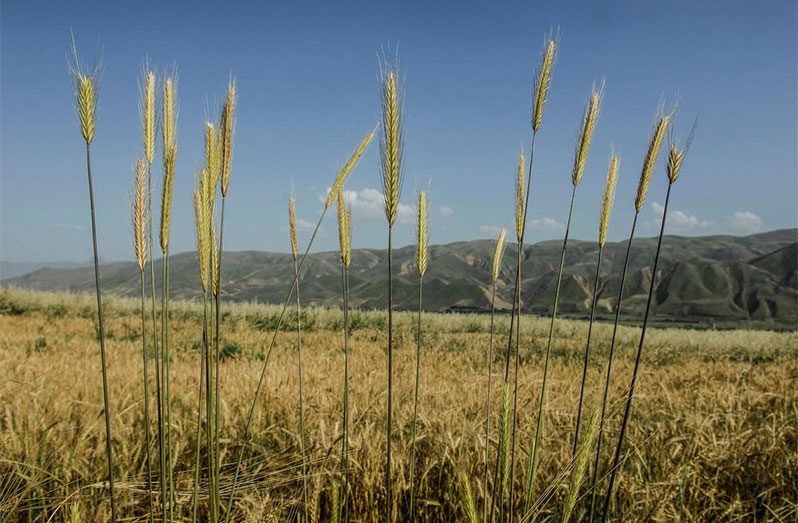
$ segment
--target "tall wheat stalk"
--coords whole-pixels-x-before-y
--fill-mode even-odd
[[[198,394],[194,484],[192,517],[192,521],[196,522],[198,499],[198,491],[200,476],[200,447],[202,403],[203,393],[203,381],[207,380],[206,375],[208,344],[208,322],[209,266],[210,242],[208,224],[209,217],[208,213],[206,184],[209,175],[207,170],[203,169],[200,179],[194,191],[194,202],[196,233],[197,253],[200,280],[203,297],[203,311],[202,338]],[[207,390],[207,381],[205,386]]]
[[[301,516],[301,521],[307,521],[308,513],[307,463],[306,452],[305,413],[303,386],[302,341],[301,314],[301,306],[298,276],[298,247],[295,202],[293,191],[289,198],[289,231],[294,270],[294,276],[297,280],[296,285],[296,311],[297,319],[296,332],[298,379],[298,391],[300,422],[300,448],[302,463],[303,501]]]
[[[515,214],[517,238],[522,249],[529,200],[530,190],[524,190],[524,197],[519,197],[522,189],[527,189],[531,188],[531,178],[534,159],[536,137],[540,129],[551,83],[558,45],[558,38],[550,34],[546,39],[533,85],[533,103],[530,123],[532,130],[531,146],[526,183],[519,177],[516,183],[516,197]],[[513,301],[507,349],[505,359],[504,381],[505,385],[509,382],[509,368],[512,351],[513,329],[516,311],[520,308],[521,270],[521,249],[518,248]],[[494,507],[498,498],[500,504],[503,499],[503,488],[497,493],[499,470],[499,461],[498,456],[495,469],[492,500],[489,520],[493,519]],[[519,359],[518,352],[519,344],[516,343],[516,383]],[[514,433],[516,415],[513,413],[513,431]],[[519,158],[519,173],[523,170]],[[519,334],[521,328],[516,328]],[[514,456],[512,462],[514,467]]]
[[[667,216],[667,211],[672,188],[679,177],[685,157],[694,136],[696,124],[694,124],[684,145],[680,146],[672,138],[670,141],[666,169],[668,184],[659,235],[651,274],[651,278],[641,332],[635,363],[626,401],[624,415],[613,460],[608,488],[604,503],[602,520],[607,521],[614,484],[620,464],[620,458],[630,415],[643,349],[656,281],[657,270]]]
[[[86,155],[87,175],[92,233],[93,258],[98,315],[98,335],[100,348],[103,392],[105,426],[106,436],[106,452],[108,472],[108,489],[112,515],[112,521],[116,522],[116,507],[114,493],[114,487],[112,455],[112,436],[110,424],[110,409],[106,357],[104,319],[101,288],[94,199],[91,166],[91,145],[95,132],[98,85],[100,73],[99,65],[95,65],[90,72],[84,73],[78,58],[75,42],[72,41],[72,63],[70,69],[75,91],[77,112],[81,133],[86,145]]]
[[[428,266],[429,252],[428,209],[428,195],[426,191],[419,191],[417,198],[417,217],[416,230],[417,234],[416,255],[416,263],[419,280],[419,295],[417,321],[416,352],[415,384],[412,425],[412,439],[410,473],[410,521],[415,521],[415,490],[416,442],[419,392],[422,327],[421,323],[423,302],[423,280]]]
[[[341,263],[342,275],[343,336],[344,340],[344,379],[343,402],[343,434],[342,441],[341,474],[343,485],[339,495],[343,498],[343,503],[338,503],[338,510],[333,510],[335,518],[341,516],[343,521],[348,521],[348,496],[349,492],[348,471],[349,437],[350,413],[349,400],[349,270],[351,263],[351,212],[344,207],[343,187],[337,195],[338,209],[339,255]]]
[[[625,283],[629,260],[638,217],[644,205],[656,161],[663,143],[669,122],[669,115],[659,114],[643,163],[636,193],[634,204],[635,212],[627,245],[616,304],[613,330],[608,358],[607,371],[604,384],[601,412],[600,414],[593,473],[591,481],[591,503],[589,519],[592,523],[595,509],[597,482],[599,475],[601,450],[612,369]]]
[[[386,466],[385,473],[386,495],[386,521],[392,521],[392,505],[393,501],[391,455],[392,428],[393,350],[393,310],[392,231],[397,217],[401,190],[402,161],[403,157],[402,95],[398,75],[398,67],[390,67],[384,72],[381,90],[382,120],[380,147],[381,159],[381,178],[384,194],[384,208],[388,226],[387,266],[388,270],[388,315],[387,358],[388,362],[387,375],[388,388],[387,393],[386,438]]]
[[[483,490],[485,497],[483,504],[483,521],[488,522],[488,481],[489,459],[489,445],[490,423],[491,399],[493,366],[494,354],[495,307],[496,283],[498,279],[505,247],[506,229],[502,229],[497,239],[492,260],[491,271],[492,288],[491,295],[491,308],[490,331],[489,353],[487,365],[487,381],[485,423],[485,438],[484,461]]]
[[[606,241],[606,236],[611,215],[617,180],[617,174],[619,162],[618,156],[613,152],[610,158],[603,196],[599,225],[598,255],[596,265],[596,271],[594,279],[593,291],[584,360],[583,375],[582,375],[577,413],[577,419],[574,436],[573,449],[573,456],[577,454],[585,386],[591,347],[592,331],[599,292],[599,280],[603,253]]]
[[[163,164],[164,170],[162,196],[160,231],[160,245],[163,256],[162,301],[162,340],[162,365],[163,379],[162,390],[164,395],[165,415],[165,457],[167,478],[167,511],[170,522],[174,520],[174,491],[171,422],[170,363],[169,340],[169,247],[172,197],[177,149],[176,144],[177,90],[176,77],[170,76],[163,81],[163,120],[162,124],[163,144]]]
[[[145,67],[143,73],[140,88],[140,95],[139,108],[141,114],[144,158],[147,164],[147,245],[149,253],[154,253],[153,240],[152,221],[152,166],[155,158],[156,132],[156,75],[153,71]],[[154,254],[149,259],[152,338],[154,356],[156,381],[158,457],[161,513],[165,515],[166,485],[164,480],[166,476],[165,471],[163,405],[161,357],[158,341],[158,335]]]
[[[215,293],[215,343],[214,360],[215,364],[214,415],[214,452],[215,460],[212,481],[213,485],[212,518],[214,523],[219,519],[219,471],[220,467],[219,458],[220,451],[219,447],[220,421],[220,331],[221,309],[220,304],[222,269],[225,205],[231,170],[234,126],[237,95],[235,80],[231,78],[228,84],[225,101],[223,106],[219,131],[220,152],[221,190],[222,199],[220,217],[218,250],[214,242],[213,248],[218,254],[218,258],[215,263],[216,268]]]
[[[511,418],[512,413],[511,408],[510,387],[510,383],[504,383],[502,387],[502,395],[499,426],[499,442],[497,456],[497,465],[499,486],[498,491],[499,495],[499,499],[493,501],[490,515],[491,521],[493,514],[493,507],[498,504],[499,522],[503,522],[505,506],[502,494],[507,488],[507,484],[510,478],[510,458]]]
[[[146,171],[145,160],[139,158],[136,165],[132,211],[133,239],[135,256],[140,275],[141,319],[144,407],[144,440],[146,455],[146,462],[148,509],[148,519],[153,522],[152,481],[150,445],[150,426],[148,370],[148,363],[146,331],[145,282],[144,275],[147,259],[147,226],[148,218],[146,198],[147,193],[146,184]]]
[[[558,305],[560,288],[577,187],[583,175],[594,131],[599,115],[603,92],[603,85],[597,88],[594,84],[587,107],[584,114],[575,153],[574,166],[572,172],[572,190],[566,227],[560,259],[546,352],[541,390],[539,400],[536,430],[529,457],[527,471],[524,514],[529,510],[533,493],[536,470],[538,464],[537,457],[545,412],[545,399],[551,350]]]
[[[271,353],[281,326],[286,311],[289,304],[306,258],[312,246],[327,211],[341,189],[345,181],[372,140],[376,131],[376,129],[367,134],[353,154],[339,171],[328,195],[321,213],[302,256],[294,278],[288,291],[266,352],[257,387],[250,406],[245,426],[240,449],[233,475],[233,479],[230,489],[230,494],[224,516],[224,521],[229,521],[243,455],[248,441],[249,433],[255,410],[262,388]]]

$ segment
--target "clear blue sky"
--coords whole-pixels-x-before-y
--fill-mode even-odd
[[[515,165],[518,149],[528,144],[532,76],[546,32],[559,27],[561,47],[537,149],[530,213],[529,241],[561,237],[567,210],[574,142],[583,108],[593,80],[607,79],[605,103],[577,201],[573,230],[575,238],[594,239],[602,184],[612,143],[621,153],[621,169],[611,239],[625,238],[631,221],[633,194],[658,102],[679,100],[677,129],[685,133],[696,116],[701,122],[685,171],[673,192],[669,232],[682,234],[745,233],[796,226],[798,185],[796,146],[796,5],[794,1],[750,2],[361,2],[264,4],[209,2],[3,2],[1,12],[0,141],[0,258],[18,261],[86,261],[91,254],[83,146],[76,122],[66,57],[73,30],[82,57],[89,61],[100,41],[104,64],[97,131],[93,148],[101,257],[106,260],[131,259],[129,208],[132,163],[141,150],[137,80],[145,58],[161,70],[176,64],[180,83],[179,151],[175,197],[173,252],[193,249],[191,187],[201,160],[202,126],[209,106],[214,114],[231,72],[239,82],[239,111],[225,235],[226,248],[287,251],[286,206],[292,181],[297,191],[299,218],[314,223],[336,170],[379,117],[379,59],[382,49],[398,49],[406,84],[406,157],[403,203],[412,206],[415,186],[430,187],[432,243],[494,236],[494,227],[512,225]],[[378,149],[372,146],[347,185],[355,192],[354,247],[385,247],[385,221],[374,197],[379,186]],[[663,163],[659,163],[639,234],[654,236],[666,185]],[[336,229],[331,215],[317,244],[319,249],[334,249]],[[398,244],[412,243],[412,221],[403,219],[395,229]]]

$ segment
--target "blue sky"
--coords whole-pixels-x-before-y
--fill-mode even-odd
[[[566,217],[574,143],[583,108],[594,80],[606,79],[605,103],[579,193],[572,234],[578,239],[594,239],[604,176],[613,143],[621,156],[618,192],[609,237],[624,239],[631,222],[636,183],[658,103],[678,101],[677,131],[685,133],[696,116],[701,120],[685,171],[674,189],[668,232],[693,235],[721,233],[740,234],[796,226],[798,185],[796,146],[796,2],[420,2],[250,3],[44,2],[3,2],[0,17],[0,258],[17,261],[86,261],[91,253],[84,150],[76,122],[66,57],[73,30],[81,57],[90,61],[100,41],[104,63],[97,130],[93,150],[101,258],[108,260],[132,259],[129,211],[132,162],[141,153],[137,80],[145,58],[161,71],[175,65],[179,74],[180,111],[172,252],[193,249],[191,190],[201,158],[203,120],[216,112],[230,73],[239,81],[239,108],[225,232],[225,248],[287,251],[286,206],[292,182],[296,190],[299,219],[315,223],[325,192],[340,165],[379,117],[379,57],[398,48],[405,84],[406,133],[403,208],[396,230],[397,244],[411,244],[414,188],[429,187],[432,243],[494,237],[495,227],[512,225],[516,156],[528,143],[532,77],[546,32],[559,28],[561,47],[536,152],[528,237],[532,241],[560,237]],[[347,189],[354,191],[354,247],[385,247],[385,221],[379,205],[379,156],[375,141],[353,175]],[[666,188],[664,165],[659,163],[638,233],[654,236]],[[319,250],[336,247],[336,229],[331,215],[317,244]]]

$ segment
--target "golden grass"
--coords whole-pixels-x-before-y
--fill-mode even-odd
[[[615,516],[622,520],[732,520],[794,515],[798,481],[798,417],[796,333],[691,331],[676,329],[650,329],[627,446],[633,458],[621,472],[617,486]],[[1,384],[0,439],[0,513],[32,514],[34,519],[61,518],[75,501],[88,522],[108,518],[102,431],[102,393],[94,380],[73,378],[98,373],[92,296],[5,291],[0,304],[0,364],[7,374]],[[476,478],[484,466],[484,352],[488,344],[489,317],[482,315],[425,314],[425,384],[419,401],[427,407],[418,422],[418,517],[434,522],[462,519],[461,498],[455,475],[460,470]],[[260,408],[251,428],[255,455],[244,464],[238,508],[241,521],[281,521],[301,500],[295,335],[290,328],[279,334]],[[351,345],[351,513],[368,522],[383,519],[384,411],[381,407],[386,386],[383,321],[386,313],[353,311]],[[114,443],[120,514],[141,516],[146,502],[141,416],[141,364],[137,301],[110,298],[106,304]],[[340,310],[312,309],[303,312],[306,400],[310,473],[317,478],[330,477],[338,467],[335,442],[341,435],[341,402],[343,354],[340,349]],[[280,307],[230,304],[225,310],[222,373],[221,489],[225,492],[252,393],[258,380],[263,338]],[[189,514],[191,502],[201,304],[175,302],[172,309],[173,409],[177,499],[183,515]],[[547,486],[569,465],[586,322],[561,320],[558,324],[550,378],[549,403],[539,482]],[[414,313],[395,313],[396,449],[408,449],[413,391]],[[539,390],[541,352],[548,330],[548,319],[529,317],[522,327],[522,364],[519,380],[519,428],[530,427]],[[629,380],[639,329],[620,326],[607,432],[617,431],[624,388]],[[613,325],[600,323],[594,326],[595,354],[587,383],[598,384]],[[545,505],[542,514],[558,515],[565,497],[564,482]],[[399,506],[407,495],[401,474],[396,476],[395,492]],[[397,470],[407,470],[409,452],[394,453]],[[497,317],[497,335],[507,336],[509,317]],[[586,403],[593,408],[601,398],[594,385]],[[328,511],[330,498],[322,491],[320,513]],[[484,496],[480,485],[473,495],[480,504]]]

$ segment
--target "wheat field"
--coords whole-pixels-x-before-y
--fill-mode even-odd
[[[627,445],[616,488],[614,514],[619,521],[794,521],[798,514],[798,361],[795,357],[798,334],[757,331],[701,331],[650,328]],[[111,518],[107,494],[96,314],[91,295],[54,294],[5,289],[0,304],[0,364],[5,378],[0,382],[0,512],[2,521],[106,521]],[[489,315],[425,314],[422,320],[425,344],[417,433],[417,514],[424,521],[466,521],[466,498],[459,477],[466,477],[479,513],[485,498],[481,482],[484,464],[484,418]],[[285,521],[296,518],[302,498],[294,316],[289,316],[270,359],[236,493],[236,521]],[[302,313],[309,492],[308,516],[313,522],[330,520],[342,436],[343,346],[341,310],[305,308]],[[382,521],[385,492],[383,479],[386,321],[385,312],[350,312],[350,509],[353,521]],[[141,383],[142,367],[138,301],[110,298],[105,304],[117,508],[121,521],[145,521],[147,516]],[[560,518],[568,487],[586,321],[559,320],[555,330],[538,482],[533,497],[534,519]],[[222,314],[220,490],[225,499],[246,415],[272,329],[277,323],[279,307],[230,303]],[[175,302],[171,309],[175,517],[179,522],[190,519],[201,339],[202,304]],[[415,356],[415,313],[395,313],[394,514],[407,509]],[[526,316],[521,327],[518,424],[521,442],[532,437],[549,319]],[[620,327],[607,428],[608,442],[616,435],[640,329]],[[600,405],[602,371],[613,325],[594,324],[594,358],[587,375],[586,411]],[[497,373],[509,327],[507,315],[496,319]],[[584,484],[576,501],[575,516],[583,519],[590,496]],[[498,397],[494,389],[491,426],[498,426]],[[521,488],[526,460],[520,456],[516,480]],[[199,514],[207,510],[207,490],[200,489]]]

